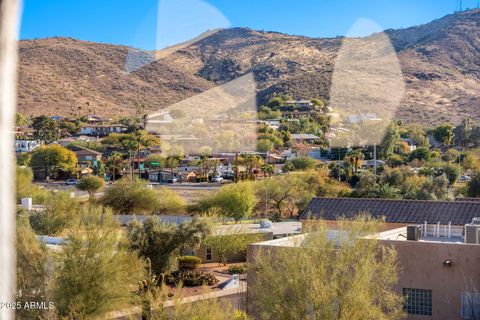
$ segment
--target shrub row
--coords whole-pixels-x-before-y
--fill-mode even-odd
[[[212,274],[207,272],[189,271],[176,271],[166,276],[165,281],[168,285],[169,284],[177,286],[182,282],[183,286],[190,287],[206,285],[213,285],[219,282],[217,278]]]
[[[192,270],[197,268],[201,263],[202,262],[201,259],[195,256],[182,256],[178,258],[178,268],[181,270]]]

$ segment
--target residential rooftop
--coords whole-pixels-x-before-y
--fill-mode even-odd
[[[407,240],[407,227],[402,227],[385,231],[370,236],[367,238],[374,238],[379,240],[402,241],[434,242],[441,243],[448,243],[465,244],[464,239],[462,232],[463,228],[456,228],[449,230],[447,225],[438,227],[438,231],[434,231],[435,225],[430,225],[427,234],[422,230],[420,237],[416,240]]]
[[[375,218],[385,218],[386,223],[415,224],[422,224],[426,221],[430,224],[435,224],[439,222],[443,225],[451,224],[454,225],[464,225],[469,223],[476,217],[480,217],[480,201],[460,201],[416,200],[379,199],[361,198],[325,198],[317,197],[312,200],[307,207],[301,214],[301,219],[313,218],[327,220],[336,220],[343,217],[348,218],[353,218],[361,213],[367,213],[371,215]]]

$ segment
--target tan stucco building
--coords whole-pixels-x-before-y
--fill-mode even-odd
[[[440,320],[463,319],[480,319],[480,244],[465,244],[464,231],[464,226],[427,225],[425,234],[425,226],[419,227],[419,236],[414,240],[407,240],[407,227],[401,227],[371,235],[366,238],[376,238],[384,245],[394,247],[398,255],[399,277],[396,290],[404,296],[404,308],[407,320],[418,320],[431,319]],[[300,246],[306,234],[291,237],[263,242],[250,245],[248,251],[248,262],[254,262],[255,250],[267,248],[274,251]],[[250,274],[247,280],[249,289],[255,285],[255,276]]]

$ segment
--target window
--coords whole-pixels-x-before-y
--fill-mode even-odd
[[[404,309],[408,314],[421,315],[432,315],[432,290],[419,289],[407,288],[403,288],[404,304]]]
[[[208,246],[207,248],[206,246],[206,261],[211,261],[212,259],[212,248]]]
[[[476,293],[463,292],[461,295],[461,319],[463,320],[467,320],[480,319],[480,293],[474,292]]]

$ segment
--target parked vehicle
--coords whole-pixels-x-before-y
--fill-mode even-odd
[[[172,178],[168,180],[167,183],[173,183],[171,184],[176,183],[178,182],[178,179],[176,178]]]
[[[212,178],[212,182],[214,182],[221,183],[223,180],[224,179],[220,176],[215,176]]]
[[[78,185],[79,181],[76,179],[69,179],[67,180],[66,180],[65,184],[68,185]]]
[[[462,175],[459,179],[459,181],[462,181],[467,182],[471,180],[471,177],[470,176]]]

